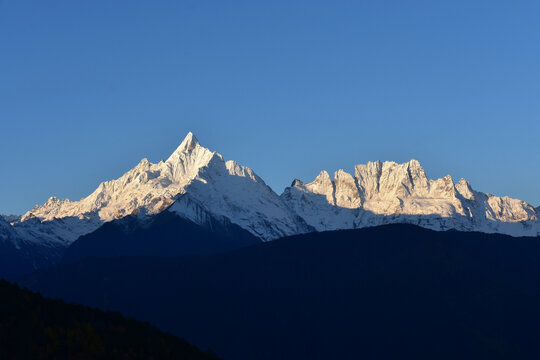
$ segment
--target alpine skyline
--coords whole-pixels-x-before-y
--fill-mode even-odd
[[[449,4],[387,2],[344,3],[338,6],[322,2],[276,2],[257,6],[245,3],[193,2],[163,2],[149,11],[141,4],[112,4],[104,1],[80,6],[64,1],[50,3],[5,1],[0,3],[0,39],[4,56],[0,56],[0,102],[2,166],[9,175],[0,178],[0,214],[21,214],[53,195],[77,200],[92,191],[101,181],[118,177],[144,157],[155,163],[168,155],[189,130],[230,158],[254,169],[279,194],[296,177],[309,182],[321,169],[353,171],[352,165],[377,160],[403,162],[418,158],[432,179],[450,174],[454,179],[467,178],[476,188],[500,196],[508,195],[539,206],[540,152],[538,146],[540,81],[537,15],[540,5],[533,1],[480,3],[460,1]]]
[[[128,252],[138,248],[133,241],[137,228],[155,238],[156,232],[165,231],[158,237],[167,244],[169,237],[173,244],[182,244],[176,237],[190,229],[201,236],[209,229],[213,250],[239,247],[305,233],[362,228],[391,224],[411,224],[439,231],[456,231],[506,234],[515,237],[540,236],[540,210],[521,200],[508,197],[499,197],[479,191],[465,179],[455,180],[449,175],[436,179],[429,179],[420,163],[414,159],[401,164],[389,161],[355,165],[353,174],[340,170],[332,176],[324,169],[311,183],[296,179],[280,194],[276,194],[254,170],[201,145],[193,133],[189,132],[181,143],[167,159],[154,164],[145,158],[120,177],[101,182],[94,191],[78,201],[51,196],[43,205],[37,205],[21,216],[0,216],[0,235],[4,248],[2,255],[9,259],[0,270],[4,276],[53,265],[75,248],[96,251],[96,243],[103,243],[105,252],[110,252],[107,232],[116,226],[122,232],[131,229],[135,232],[127,235]],[[192,241],[174,251],[184,255],[203,250]],[[143,240],[142,254],[151,251]],[[90,254],[82,250],[83,257]]]

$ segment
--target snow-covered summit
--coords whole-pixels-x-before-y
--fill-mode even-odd
[[[55,218],[76,217],[86,216],[95,213],[100,220],[108,221],[126,216],[143,210],[148,214],[158,213],[172,204],[174,196],[180,193],[188,183],[194,179],[201,168],[207,166],[213,158],[221,156],[201,146],[193,135],[189,133],[184,140],[167,161],[154,164],[144,158],[133,168],[117,179],[101,183],[93,193],[79,201],[62,200],[52,197],[43,206],[37,206],[22,217],[22,221],[35,217],[41,220],[51,220]]]
[[[175,161],[176,158],[181,157],[183,153],[184,154],[189,152],[199,146],[200,148],[200,144],[198,140],[192,132],[188,132],[188,133],[184,139],[174,152],[171,154],[167,161],[167,162],[171,162]]]
[[[281,198],[310,225],[320,231],[353,228],[396,222],[408,222],[434,229],[455,229],[469,231],[498,232],[513,235],[540,235],[540,224],[537,210],[523,201],[506,197],[499,197],[475,191],[466,180],[462,179],[456,184],[450,175],[436,180],[428,179],[424,170],[417,159],[401,164],[389,161],[383,162],[379,161],[356,165],[354,176],[342,170],[337,171],[332,180],[326,171],[321,172],[313,182],[305,183],[296,179],[290,187],[286,188]]]
[[[52,197],[44,205],[35,207],[22,217],[18,227],[23,229],[28,221],[33,220],[33,230],[39,238],[39,228],[67,219],[71,222],[80,222],[80,227],[73,223],[73,231],[58,235],[59,241],[72,241],[81,235],[92,231],[103,223],[129,215],[140,214],[152,215],[168,209],[176,200],[187,196],[203,206],[205,211],[217,216],[225,217],[265,240],[306,231],[298,217],[286,207],[278,196],[252,170],[233,161],[225,161],[221,155],[200,145],[195,136],[190,132],[167,160],[155,164],[143,159],[133,168],[117,179],[101,183],[93,193],[79,201],[62,200]],[[176,212],[182,214],[181,205],[187,199],[183,199],[175,208]],[[198,218],[188,213],[192,220],[197,221]]]

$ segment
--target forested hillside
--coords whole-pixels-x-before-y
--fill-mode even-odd
[[[204,360],[217,359],[211,354],[202,352],[182,339],[164,333],[149,324],[126,318],[118,313],[102,311],[57,300],[48,299],[0,279],[0,360],[41,359],[67,359],[71,360],[100,359],[181,359]]]

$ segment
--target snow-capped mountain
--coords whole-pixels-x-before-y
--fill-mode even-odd
[[[52,197],[44,205],[35,207],[21,217],[5,216],[0,219],[0,238],[16,245],[21,243],[42,245],[49,248],[65,248],[81,236],[92,232],[106,222],[136,214],[141,219],[166,211],[173,212],[200,225],[209,226],[217,220],[238,225],[264,241],[304,232],[356,228],[387,223],[406,222],[438,230],[451,229],[503,233],[516,236],[540,234],[539,210],[520,200],[486,194],[473,190],[468,182],[462,179],[455,184],[450,176],[430,181],[417,160],[402,164],[391,162],[374,162],[356,166],[354,176],[342,170],[336,172],[333,180],[325,170],[310,184],[297,180],[279,196],[253,171],[232,161],[225,161],[221,155],[200,145],[190,132],[166,161],[152,163],[145,159],[118,179],[101,183],[93,193],[79,201],[62,200]]]
[[[389,223],[411,223],[437,230],[455,229],[459,230],[509,234],[515,236],[536,236],[540,234],[539,212],[526,202],[508,197],[499,197],[473,190],[468,182],[463,179],[456,183],[449,175],[437,180],[429,180],[418,161],[412,160],[406,163],[384,162],[378,161],[356,166],[354,176],[342,170],[337,171],[332,179],[326,171],[322,171],[313,182],[307,183],[297,180],[281,194],[283,201],[317,231],[358,228]]]
[[[143,216],[157,214],[167,209],[204,226],[210,215],[214,218],[224,218],[244,228],[265,241],[310,230],[302,220],[283,203],[279,196],[268,187],[252,170],[233,161],[225,161],[221,155],[201,146],[193,134],[189,133],[180,145],[167,160],[154,164],[145,159],[118,179],[101,183],[93,193],[79,201],[62,200],[52,197],[44,205],[35,207],[12,224],[21,237],[38,242],[48,242],[67,246],[80,236],[94,231],[105,222],[136,214]]]

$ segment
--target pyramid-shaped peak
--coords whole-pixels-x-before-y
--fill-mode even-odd
[[[193,133],[189,132],[178,147],[171,155],[167,161],[171,161],[173,159],[177,158],[177,155],[184,153],[190,152],[200,145],[197,139]]]
[[[198,140],[192,132],[188,132],[188,133],[180,145],[177,150],[190,150],[199,145],[199,141]]]
[[[322,170],[319,174],[314,181],[315,182],[331,182],[331,179],[329,174],[326,170]]]

